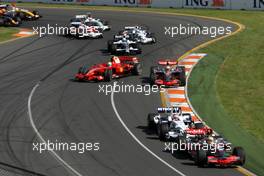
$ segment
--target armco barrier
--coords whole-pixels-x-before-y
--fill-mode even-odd
[[[78,4],[95,5],[128,6],[151,7],[156,7],[179,8],[197,8],[220,9],[228,9],[241,10],[239,9],[248,10],[264,10],[264,0],[2,0],[2,2],[13,2],[17,1],[24,2],[32,2],[55,3],[67,3]]]

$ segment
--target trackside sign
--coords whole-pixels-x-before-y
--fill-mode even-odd
[[[183,7],[188,8],[213,8],[224,9],[228,9],[229,5],[230,5],[229,0],[184,0],[184,2]]]
[[[37,0],[37,2],[48,3],[70,3],[74,4],[95,5],[104,5],[119,6],[123,6],[154,7],[158,7],[179,8],[197,8],[220,9],[228,9],[233,10],[231,9],[240,10],[240,9],[247,10],[264,10],[264,0]],[[36,2],[36,0],[18,0],[21,2]],[[16,0],[2,0],[2,2],[13,2]]]

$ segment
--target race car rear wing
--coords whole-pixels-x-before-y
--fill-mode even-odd
[[[164,107],[160,108],[161,107],[157,108],[158,113],[178,113],[176,112],[181,113],[182,109],[181,111],[181,107]]]
[[[158,63],[160,65],[177,65],[178,63],[178,61],[172,60],[159,60]]]
[[[76,15],[75,18],[87,18],[87,15]]]

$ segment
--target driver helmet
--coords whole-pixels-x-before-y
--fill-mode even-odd
[[[5,9],[0,9],[0,14],[4,14],[5,13]]]
[[[122,42],[126,42],[127,41],[125,37],[125,35],[122,39]]]
[[[214,144],[215,141],[213,136],[209,136],[207,139],[207,143],[210,144]]]
[[[114,56],[111,58],[111,62],[114,63],[119,64],[120,63],[120,59],[116,56]]]
[[[112,62],[108,62],[107,65],[109,67],[111,67],[112,66]]]
[[[92,17],[91,12],[87,12],[87,17],[90,18]]]
[[[165,68],[166,71],[170,71],[171,68],[168,64]]]
[[[173,114],[172,116],[172,120],[175,121],[179,121],[180,120],[178,116],[178,114]]]

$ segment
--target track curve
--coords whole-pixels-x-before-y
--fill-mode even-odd
[[[21,172],[36,175],[72,175],[47,152],[40,154],[32,149],[32,142],[37,142],[37,137],[28,120],[27,107],[27,99],[32,88],[38,81],[42,80],[41,85],[36,91],[32,99],[32,113],[36,127],[44,139],[72,142],[100,142],[100,151],[94,151],[81,154],[74,152],[58,152],[59,156],[75,169],[83,175],[129,175],[179,175],[147,152],[131,138],[117,119],[112,107],[110,97],[98,92],[98,86],[106,83],[76,83],[71,80],[79,66],[85,64],[90,65],[108,60],[109,56],[101,51],[106,47],[106,41],[112,38],[113,34],[126,25],[140,24],[149,26],[151,30],[156,33],[158,41],[157,45],[145,45],[141,56],[144,67],[142,77],[130,77],[117,80],[120,84],[144,84],[150,68],[160,58],[175,58],[203,42],[210,40],[209,36],[180,36],[174,39],[164,35],[164,26],[176,26],[180,23],[184,25],[191,24],[201,26],[222,26],[231,25],[235,31],[235,26],[223,22],[191,17],[169,15],[106,11],[91,11],[95,16],[110,21],[113,30],[105,34],[105,38],[101,40],[73,40],[58,36],[48,36],[41,38],[36,37],[22,39],[14,42],[1,45],[0,69],[1,77],[0,91],[2,99],[0,106],[1,138],[1,162],[11,166],[22,168]],[[173,156],[169,153],[163,152],[164,144],[146,131],[146,117],[149,112],[153,112],[161,103],[159,94],[146,95],[129,93],[117,93],[115,97],[115,104],[124,122],[134,135],[147,147],[165,161],[186,175],[242,175],[233,169],[198,168],[192,164],[193,162],[179,156]],[[46,9],[39,9],[45,18],[35,22],[25,23],[25,27],[39,26],[48,24],[66,24],[73,15],[86,12],[82,10]]]

